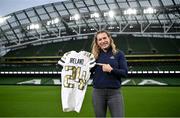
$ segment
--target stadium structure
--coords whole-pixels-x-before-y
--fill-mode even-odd
[[[127,78],[123,78],[122,84],[126,87],[143,86],[164,87],[177,87],[176,90],[179,89],[180,81],[180,0],[66,0],[64,1],[58,2],[37,6],[31,8],[25,9],[8,14],[0,18],[0,87],[23,85],[47,85],[52,86],[61,84],[60,78],[61,68],[57,66],[57,62],[65,52],[73,50],[78,51],[84,50],[91,51],[91,45],[95,31],[104,30],[110,32],[118,48],[125,53],[128,63],[129,70]],[[174,116],[178,117],[180,114],[174,112],[167,114],[168,117]],[[0,116],[8,116],[8,112],[0,112]],[[152,113],[149,117],[158,115]],[[143,116],[140,113],[134,116]],[[126,116],[130,116],[132,115],[127,113]],[[180,105],[180,103],[176,103],[176,105]],[[22,116],[17,114],[14,116]]]

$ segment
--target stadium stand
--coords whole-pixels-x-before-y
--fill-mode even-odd
[[[166,39],[158,38],[150,38],[134,37],[131,35],[121,35],[114,38],[118,48],[124,52],[126,54],[171,54],[179,54],[180,48],[180,43],[179,39],[172,39],[164,38]],[[31,45],[26,48],[16,50],[8,52],[4,57],[11,57],[15,56],[16,57],[35,56],[53,56],[64,55],[62,54],[70,50],[77,50],[75,51],[85,50],[90,51],[92,39],[88,38],[90,39],[83,39],[79,40],[75,39],[71,39],[70,41],[66,41],[53,43],[46,44],[35,46]],[[162,42],[163,40],[163,44],[162,46]]]

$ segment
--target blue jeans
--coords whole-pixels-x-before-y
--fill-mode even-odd
[[[111,116],[112,117],[124,117],[124,113],[123,106],[124,106],[123,102],[123,98],[121,94],[119,89],[98,89],[94,88],[93,91],[93,104],[96,118],[97,117],[106,117],[107,108],[108,106]]]

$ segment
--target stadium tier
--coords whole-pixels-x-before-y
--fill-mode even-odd
[[[126,54],[179,54],[180,52],[180,43],[179,39],[158,38],[140,37],[135,37],[131,35],[119,35],[115,37],[113,37],[118,48],[124,52]],[[90,51],[91,43],[93,38],[91,35],[91,38],[87,39],[72,39],[67,41],[57,42],[45,44],[41,43],[38,45],[37,46],[33,45],[28,45],[26,48],[13,50],[6,54],[4,57],[16,57],[21,56],[19,57],[30,56],[56,56],[61,55],[61,56],[66,52],[72,50],[78,51],[83,50]],[[163,45],[162,43],[163,41]]]

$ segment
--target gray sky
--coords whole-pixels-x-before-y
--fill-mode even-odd
[[[67,1],[65,0],[0,0],[0,16],[4,16],[13,12],[14,12],[28,8],[41,5],[50,3],[62,1]]]

